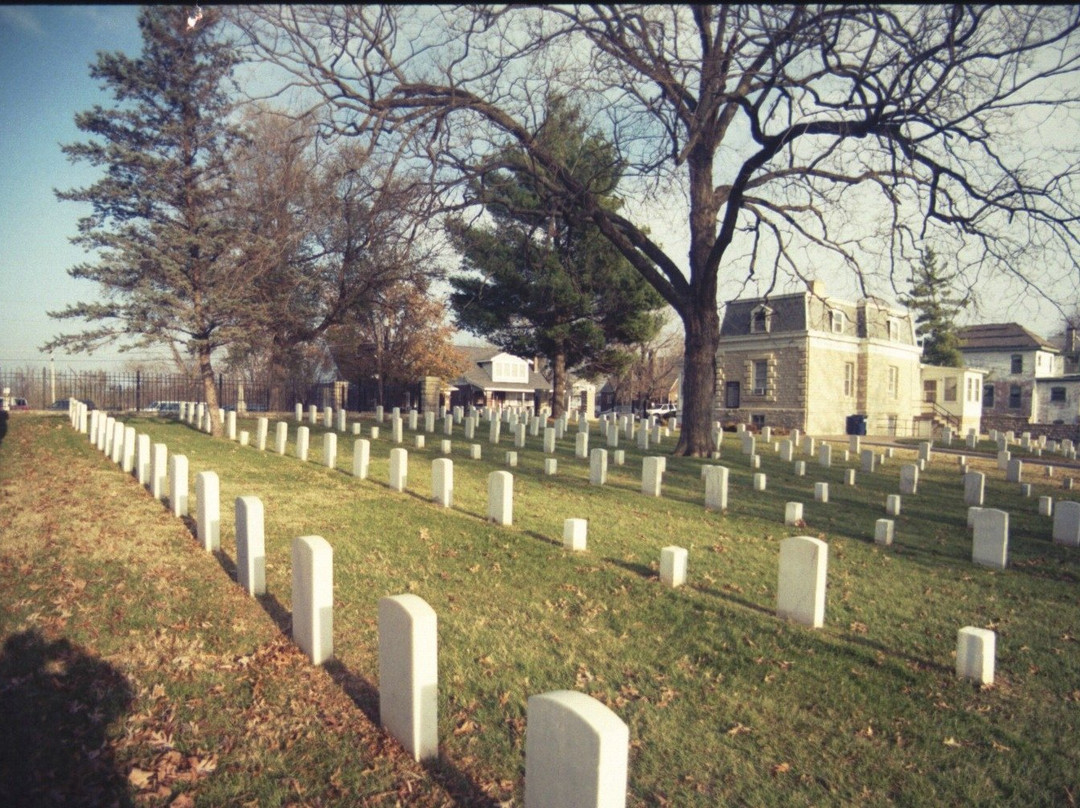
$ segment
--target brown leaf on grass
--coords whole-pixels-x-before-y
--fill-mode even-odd
[[[136,767],[129,772],[128,779],[129,783],[135,788],[139,790],[145,790],[150,788],[153,778],[153,773]]]
[[[774,765],[771,770],[772,775],[775,776],[788,772],[791,768],[791,764],[787,762],[781,762],[781,763]]]
[[[169,804],[171,808],[194,808],[195,804],[194,798],[189,794],[185,792],[180,794]]]
[[[454,730],[453,734],[456,736],[461,736],[471,734],[477,731],[478,725],[470,719],[466,719],[461,722],[458,725]]]
[[[734,726],[728,729],[726,733],[729,736],[735,736],[751,732],[751,728],[746,726],[741,723],[737,722]]]

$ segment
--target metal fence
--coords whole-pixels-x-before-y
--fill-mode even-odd
[[[39,368],[0,368],[0,389],[9,388],[11,397],[24,398],[31,409],[47,409],[58,401],[66,410],[66,399],[72,398],[89,401],[94,408],[115,411],[148,410],[156,401],[205,401],[202,379],[196,376],[136,371],[66,371],[43,367]],[[276,412],[292,410],[295,404],[340,407],[344,406],[353,411],[373,411],[378,402],[379,390],[373,383],[356,384],[345,382],[300,383],[296,382],[275,383],[259,377],[228,377],[219,373],[216,384],[219,405],[229,409],[245,409],[250,412]],[[382,391],[384,406],[408,408],[420,404],[420,385],[386,385]]]

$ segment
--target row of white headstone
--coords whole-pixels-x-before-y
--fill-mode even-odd
[[[525,804],[531,808],[566,806],[617,808],[625,805],[628,766],[629,728],[615,713],[594,698],[576,691],[554,691],[529,697],[527,707]],[[408,594],[382,598],[378,604],[380,722],[417,761],[438,757],[437,670],[437,619],[434,610],[418,596]],[[157,500],[168,496],[173,515],[187,516],[188,458],[169,454],[164,443],[150,444],[148,437],[97,410],[79,412],[72,407],[72,425],[84,424],[93,444],[138,477]],[[333,549],[322,536],[301,536],[292,542],[292,638],[314,664],[321,664],[333,657]],[[257,496],[242,496],[235,499],[237,581],[252,597],[266,594],[264,506]],[[196,474],[197,536],[206,552],[220,550],[220,489],[218,475],[210,470]],[[491,477],[492,504],[489,516],[496,522],[510,524],[512,506],[512,476],[507,472],[494,472]],[[446,473],[448,460],[434,461],[433,478]]]

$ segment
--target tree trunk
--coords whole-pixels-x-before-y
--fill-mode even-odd
[[[211,434],[215,437],[221,437],[224,433],[214,371],[212,366],[209,349],[200,348],[198,352],[198,359],[200,376],[202,380],[204,397],[211,421]]]
[[[689,308],[683,319],[686,338],[680,405],[682,412],[682,431],[674,454],[682,456],[709,457],[715,447],[712,435],[712,425],[716,392],[715,358],[718,347],[720,332],[720,322],[718,313],[711,300],[702,300]]]
[[[552,359],[552,416],[556,418],[562,415],[565,411],[566,391],[566,353],[559,352]]]

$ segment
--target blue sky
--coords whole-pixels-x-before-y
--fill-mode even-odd
[[[74,123],[75,113],[99,103],[107,106],[110,97],[90,78],[89,67],[99,51],[121,51],[135,55],[141,50],[136,6],[82,6],[0,6],[0,267],[0,366],[11,368],[38,363],[47,357],[38,350],[43,343],[75,324],[50,319],[45,313],[96,295],[93,283],[71,279],[66,270],[83,260],[84,252],[68,242],[88,206],[55,200],[54,189],[68,189],[92,183],[98,174],[85,166],[71,166],[59,146],[82,139]],[[99,352],[92,357],[56,355],[57,365],[83,369],[118,354]]]
[[[39,347],[62,332],[80,330],[77,323],[50,319],[47,313],[96,296],[96,287],[90,282],[71,279],[66,270],[85,259],[82,250],[70,244],[80,217],[89,211],[84,205],[56,200],[53,191],[90,185],[100,174],[83,164],[71,165],[61,152],[60,145],[84,139],[73,123],[75,114],[96,104],[109,105],[112,99],[89,75],[89,67],[100,51],[121,51],[133,56],[142,51],[137,22],[139,6],[0,6],[0,215],[0,368],[37,367],[48,359]],[[1050,336],[1060,327],[1060,314],[1030,296],[1019,302],[1014,296],[983,289],[983,309],[970,317],[983,322],[1015,321],[1044,336]],[[56,354],[56,367],[81,370],[102,365],[115,368],[142,355],[106,349],[89,356]],[[851,297],[852,291],[829,279],[828,292]],[[654,215],[654,235],[668,227]],[[682,242],[676,234],[666,239],[672,247]]]

